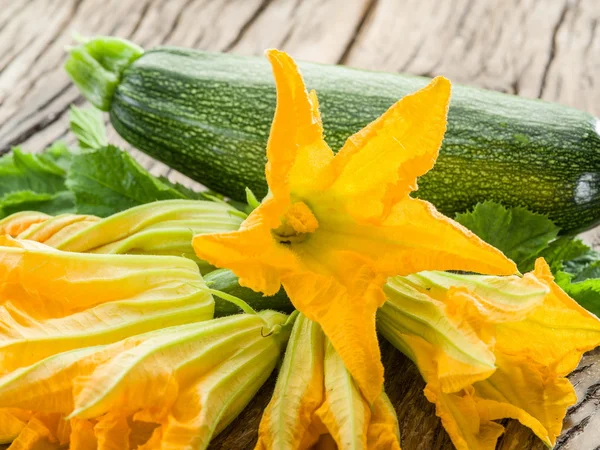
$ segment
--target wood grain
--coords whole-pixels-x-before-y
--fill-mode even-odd
[[[67,138],[67,114],[69,105],[84,103],[62,69],[66,46],[72,44],[71,33],[76,31],[84,35],[107,34],[128,38],[147,48],[161,44],[176,45],[244,54],[261,54],[265,48],[278,47],[301,59],[326,63],[341,63],[363,68],[428,75],[442,74],[458,82],[567,104],[600,115],[600,0],[289,0],[0,0],[0,153],[17,144],[29,151],[40,151],[58,138]],[[386,388],[396,408],[401,422],[404,450],[443,450],[453,448],[432,407],[422,394],[423,383],[414,366],[389,344],[382,345],[386,372]],[[598,450],[600,446],[600,350],[586,355],[572,378],[580,402],[570,410],[557,450]],[[274,384],[273,376],[240,417],[211,444],[214,449],[252,449],[259,418]],[[544,446],[515,421],[509,421],[497,448],[503,450],[540,449]],[[197,184],[133,149],[134,156],[154,174],[166,175],[191,187]],[[583,235],[589,243],[598,240],[596,230]],[[123,144],[112,131],[111,140]]]

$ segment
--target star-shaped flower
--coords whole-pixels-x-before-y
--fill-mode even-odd
[[[503,275],[517,272],[514,263],[461,226],[439,213],[427,202],[408,196],[417,187],[416,180],[433,167],[444,135],[450,92],[450,82],[439,76],[425,88],[400,100],[378,119],[348,139],[336,156],[325,142],[316,94],[307,91],[296,64],[286,53],[271,49],[266,54],[272,65],[277,88],[277,105],[267,149],[266,175],[270,191],[267,197],[244,222],[238,231],[196,236],[193,243],[197,255],[215,266],[229,268],[239,276],[242,285],[272,296],[283,286],[296,308],[321,326],[367,400],[372,404],[382,392],[383,372],[375,329],[375,311],[386,300],[382,287],[389,275],[404,275],[424,270],[460,270]]]

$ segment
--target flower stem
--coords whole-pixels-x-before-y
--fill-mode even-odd
[[[256,315],[257,313],[250,305],[243,300],[230,294],[217,290],[208,288],[207,291],[213,295],[230,302],[241,308],[244,312],[248,314],[252,314]]]

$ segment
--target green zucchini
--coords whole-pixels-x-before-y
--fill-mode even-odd
[[[119,134],[134,146],[216,191],[238,200],[244,199],[246,185],[261,197],[267,190],[264,174],[265,148],[275,105],[275,88],[269,65],[264,58],[237,56],[166,47],[143,52],[131,43],[113,38],[96,38],[72,50],[66,68],[73,80],[92,103],[110,113],[110,120]],[[597,119],[588,114],[565,106],[469,87],[455,86],[450,107],[448,130],[435,168],[419,180],[419,190],[413,195],[430,201],[442,212],[450,216],[468,210],[481,201],[492,200],[508,206],[523,206],[535,212],[546,214],[567,234],[591,227],[600,221],[600,126]],[[399,98],[424,86],[429,80],[420,77],[363,71],[343,67],[301,63],[300,67],[309,88],[318,91],[327,142],[335,151],[342,146],[346,138],[377,117]]]
[[[261,293],[240,285],[238,278],[232,271],[225,269],[218,269],[204,275],[204,279],[210,288],[235,296],[243,300],[254,309],[258,311],[268,309],[276,310],[281,312],[290,313],[294,310],[293,306],[283,289],[273,296],[266,297]],[[219,317],[239,313],[241,309],[234,304],[218,297],[214,295],[215,303],[215,317]]]

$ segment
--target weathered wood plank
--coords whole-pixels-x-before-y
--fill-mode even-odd
[[[72,43],[71,32],[76,31],[84,35],[111,34],[131,39],[148,48],[162,43],[245,54],[260,54],[268,47],[281,47],[297,58],[326,63],[340,62],[357,67],[429,75],[444,74],[454,81],[556,101],[600,114],[600,41],[598,33],[600,2],[595,0],[453,0],[445,2],[425,0],[189,0],[0,0],[0,151],[18,143],[31,151],[39,151],[56,139],[66,136],[68,105],[84,102],[62,69],[65,46]],[[387,377],[386,388],[400,416],[404,450],[442,450],[451,448],[448,437],[422,393],[423,383],[413,364],[387,344],[382,345]],[[570,412],[557,447],[564,450],[596,450],[600,442],[599,392],[600,374],[600,350],[585,356],[579,371],[572,376],[580,401]],[[259,418],[274,385],[274,376],[236,422],[214,442],[212,448],[234,449],[252,448]],[[498,449],[542,449],[541,443],[525,428],[511,420]],[[167,175],[192,186],[197,184],[137,151],[131,153],[154,174]],[[111,130],[111,141],[123,143]],[[596,233],[589,233],[585,239],[593,240]]]

